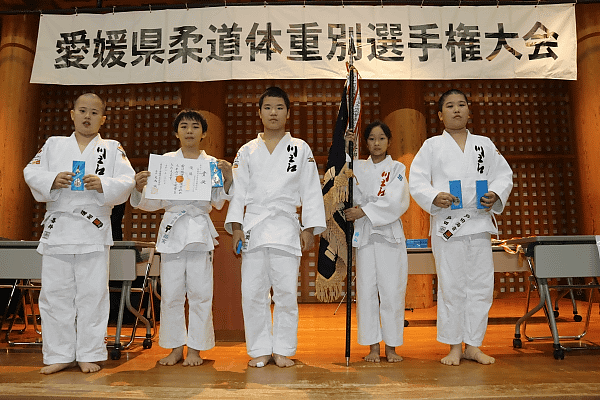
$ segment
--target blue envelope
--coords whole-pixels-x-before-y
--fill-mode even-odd
[[[84,189],[83,177],[85,176],[85,161],[73,161],[72,168],[72,172],[75,174],[71,183],[71,190],[76,191],[83,191]]]
[[[481,204],[481,199],[488,191],[488,181],[486,180],[477,180],[476,183],[476,188],[477,208],[479,209],[483,209],[488,208]]]
[[[212,187],[223,187],[223,178],[221,169],[219,168],[218,167],[216,162],[210,162],[211,177]]]
[[[463,207],[462,191],[461,186],[461,181],[459,180],[452,180],[454,181],[449,181],[449,185],[450,193],[451,194],[457,198],[458,198],[458,202],[454,202],[451,206],[452,211],[453,210],[458,209],[462,209]]]

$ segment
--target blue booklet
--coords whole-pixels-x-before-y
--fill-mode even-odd
[[[449,181],[449,185],[450,193],[451,194],[459,200],[455,200],[451,206],[452,211],[453,210],[458,209],[462,209],[463,207],[462,193],[461,186],[461,181],[459,180],[452,180],[454,181]]]
[[[221,169],[219,168],[218,167],[216,162],[210,162],[210,166],[211,176],[212,187],[223,187],[223,178]]]
[[[76,191],[83,191],[84,189],[83,177],[85,176],[85,161],[73,161],[72,170],[74,174],[71,184],[71,190]]]
[[[481,204],[481,199],[488,191],[488,181],[486,180],[477,180],[476,183],[476,188],[477,208],[479,209],[483,209],[488,208]]]

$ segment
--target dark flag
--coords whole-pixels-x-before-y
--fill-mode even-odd
[[[345,133],[349,128],[357,134],[360,120],[360,95],[358,85],[358,74],[355,69],[353,73],[348,75],[345,85],[330,147],[322,192],[324,199],[326,219],[326,229],[321,235],[318,259],[318,274],[316,280],[316,296],[319,301],[326,302],[335,301],[342,293],[343,284],[347,274],[347,257],[346,222],[343,210],[351,206],[348,201],[348,182],[352,173],[346,165]],[[353,127],[348,127],[349,112],[354,112]],[[351,92],[354,98],[349,98]]]

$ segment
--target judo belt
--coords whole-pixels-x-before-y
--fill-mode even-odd
[[[447,241],[460,229],[471,219],[472,212],[465,212],[464,214],[454,218],[451,216],[446,217],[442,223],[438,231],[443,240]]]
[[[101,218],[108,217],[108,214],[103,214],[96,206],[91,208],[76,208],[71,213],[84,219],[100,230],[104,230],[107,225],[103,222]],[[70,212],[54,210],[49,213],[42,223],[44,226],[44,230],[41,237],[44,239],[48,239],[54,226],[61,214]],[[92,209],[94,213],[88,211]]]
[[[400,243],[397,238],[404,238],[401,220],[399,223],[393,222],[391,228],[392,231],[391,236],[386,232],[376,231],[371,225],[370,230],[367,224],[369,218],[361,218],[355,221],[354,230],[354,234],[352,240],[352,247],[359,248],[364,244],[368,243],[369,240],[372,235],[377,235],[384,239],[389,243]]]
[[[77,208],[73,210],[73,213],[79,216],[80,216],[89,222],[97,228],[101,230],[102,230],[107,226],[102,221],[99,216],[93,214],[87,209],[81,208]],[[109,215],[101,215],[105,217]],[[95,211],[93,212],[97,214]]]
[[[162,244],[166,245],[169,240],[171,235],[170,233],[174,225],[178,219],[185,215],[189,215],[192,219],[201,215],[205,217],[208,221],[208,225],[211,233],[211,237],[215,237],[218,236],[213,224],[208,215],[205,211],[195,206],[189,205],[186,206],[175,206],[165,210],[165,221],[169,214],[173,214],[168,222],[165,226],[163,231],[161,231],[162,236],[159,241],[161,245]]]
[[[280,204],[279,204],[266,207],[257,205],[248,205],[246,208],[246,213],[258,214],[243,226],[245,239],[244,250],[247,250],[250,237],[250,232],[252,228],[269,217],[281,214],[290,218],[295,222],[298,223],[298,217],[295,206],[287,206]]]

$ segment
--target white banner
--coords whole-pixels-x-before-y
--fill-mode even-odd
[[[574,5],[559,5],[479,7],[358,6],[237,6],[181,10],[147,11],[110,14],[42,15],[31,82],[66,84],[113,84],[170,81],[203,81],[241,79],[320,79],[345,78],[350,36],[354,39],[357,49],[355,64],[363,79],[480,79],[531,78],[576,79],[577,44]]]

